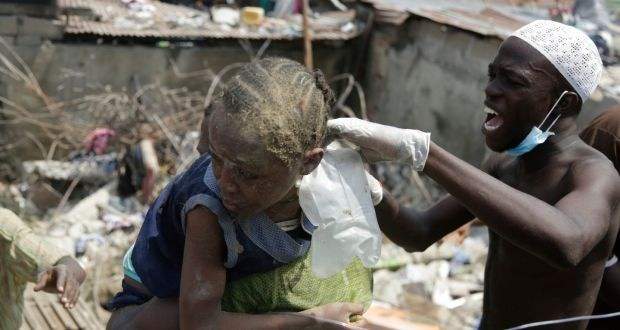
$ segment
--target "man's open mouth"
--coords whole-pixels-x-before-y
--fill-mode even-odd
[[[497,112],[492,109],[485,107],[483,111],[487,114],[487,116],[484,123],[484,128],[487,132],[491,132],[496,130],[500,127],[502,126],[503,122],[504,122],[502,117]]]

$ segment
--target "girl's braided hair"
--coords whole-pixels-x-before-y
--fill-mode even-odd
[[[228,81],[218,101],[226,112],[241,124],[240,128],[256,131],[269,152],[288,165],[312,148],[321,146],[325,137],[328,114],[334,102],[334,95],[320,70],[311,72],[297,62],[282,58],[266,58],[246,64],[235,76]]]

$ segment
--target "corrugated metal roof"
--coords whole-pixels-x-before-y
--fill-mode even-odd
[[[297,25],[283,20],[267,18],[261,28],[255,30],[239,27],[231,27],[217,24],[211,21],[208,14],[188,7],[163,3],[154,0],[151,4],[156,8],[151,17],[140,19],[133,16],[131,10],[117,0],[58,0],[58,5],[62,11],[69,12],[73,9],[91,10],[94,15],[67,15],[64,21],[66,34],[107,36],[118,37],[143,37],[166,38],[194,39],[217,38],[268,39],[274,39],[289,40],[301,38],[301,33]],[[338,29],[327,30],[319,29],[313,33],[313,39],[320,40],[346,40],[356,37],[360,32],[358,28],[345,31]]]
[[[439,23],[452,26],[486,36],[495,36],[503,39],[507,37],[518,28],[534,20],[546,17],[546,8],[538,8],[538,10],[530,10],[501,3],[488,3],[487,1],[473,0],[452,1],[446,0],[361,0],[373,5],[378,10],[383,13],[391,11],[405,12],[432,20]]]

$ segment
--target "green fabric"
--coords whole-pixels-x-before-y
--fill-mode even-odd
[[[372,299],[372,271],[364,267],[362,263],[357,258],[343,271],[327,279],[320,279],[312,274],[310,252],[307,255],[291,263],[268,272],[251,275],[227,284],[222,301],[222,309],[227,312],[248,313],[257,314],[261,313],[290,311],[295,312],[334,302],[351,302],[363,304],[366,310],[368,308]]]

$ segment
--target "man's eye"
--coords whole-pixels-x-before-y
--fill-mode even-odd
[[[518,79],[510,79],[510,80],[512,84],[520,87],[524,87],[525,85],[526,84],[522,81]]]

